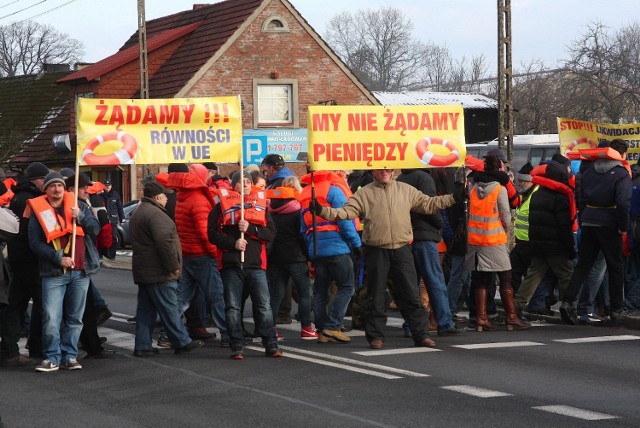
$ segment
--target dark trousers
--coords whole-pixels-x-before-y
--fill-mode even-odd
[[[615,229],[607,227],[585,226],[581,228],[581,236],[578,248],[579,257],[563,299],[563,302],[574,303],[580,289],[601,250],[605,259],[609,276],[609,286],[611,309],[615,311],[624,306],[624,283],[623,272],[624,266],[622,250],[622,237]]]
[[[94,305],[93,294],[94,293],[88,292],[86,300],[85,309],[83,316],[83,327],[80,334],[80,341],[82,344],[82,349],[86,351],[90,355],[95,355],[99,354],[103,351],[103,347],[101,345],[101,341],[97,331],[96,316],[96,309]]]
[[[529,242],[525,241],[516,240],[516,244],[510,254],[510,261],[512,268],[512,287],[514,291],[516,295],[531,262],[532,257]]]
[[[22,333],[23,316],[28,306],[29,300],[33,298],[30,333],[27,344],[30,356],[38,358],[42,356],[42,297],[41,282],[37,266],[31,265],[11,265],[12,271],[12,276],[9,294],[9,303],[5,312],[5,321],[2,327],[2,334],[1,351],[2,359],[18,357],[19,351],[18,342]]]
[[[419,299],[419,292],[416,283],[417,276],[411,246],[406,245],[397,249],[389,249],[367,246],[365,250],[366,258],[365,264],[368,299],[367,312],[365,318],[365,329],[366,337],[370,341],[376,338],[383,339],[387,320],[386,311],[386,290],[387,278],[391,277],[395,291],[394,296],[404,320],[409,324],[414,340],[417,344],[429,336],[427,328],[428,319]]]

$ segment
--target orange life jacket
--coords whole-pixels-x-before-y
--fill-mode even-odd
[[[298,194],[294,188],[288,187],[278,187],[273,189],[266,189],[266,195],[267,199],[298,199]]]
[[[496,186],[492,192],[483,199],[480,199],[475,188],[471,191],[470,198],[468,229],[468,241],[469,245],[484,246],[495,246],[507,243],[507,236],[502,224],[497,208],[497,203],[502,186]]]
[[[338,173],[331,171],[314,171],[314,183],[316,199],[321,206],[330,206],[326,199],[331,185],[338,187],[343,193],[347,199],[352,196],[352,192],[344,176]],[[301,204],[303,215],[303,220],[308,228],[307,233],[312,232],[312,214],[309,210],[309,206],[311,198],[311,175],[310,173],[300,177],[300,182],[306,185],[299,197]],[[317,218],[317,231],[330,230],[340,230],[336,222],[330,222],[318,217]],[[357,231],[362,231],[362,226],[359,218],[356,218],[354,223]]]
[[[45,235],[47,242],[48,243],[67,234],[73,234],[73,220],[71,212],[71,208],[75,205],[75,195],[71,192],[64,192],[63,205],[64,216],[58,215],[50,204],[46,195],[39,196],[28,200],[28,208],[25,212],[25,218],[30,217],[31,211],[35,215],[39,222]],[[84,236],[83,228],[77,224],[76,233],[79,236]]]
[[[222,225],[236,225],[240,219],[241,213],[241,194],[237,192],[223,188],[219,188],[215,197],[215,201],[220,204],[222,215]],[[266,217],[267,205],[266,193],[263,191],[254,191],[244,196],[244,219],[250,223],[266,227],[267,223]]]
[[[622,162],[623,166],[631,176],[630,166],[628,162],[619,152],[614,149],[610,147],[601,147],[603,148],[585,149],[581,149],[579,150],[581,158],[587,160],[593,161],[599,159],[607,159],[616,160]]]
[[[14,195],[14,192],[10,189],[12,189],[12,186],[16,184],[16,181],[12,178],[8,178],[3,181],[3,182],[7,190],[4,194],[0,196],[0,206],[4,206],[9,205],[10,202]]]

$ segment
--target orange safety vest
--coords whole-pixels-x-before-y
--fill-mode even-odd
[[[219,188],[215,197],[215,201],[220,204],[222,215],[222,225],[236,225],[240,219],[241,212],[240,193],[224,188]],[[267,205],[266,195],[264,191],[255,191],[244,196],[244,219],[250,223],[266,227],[267,223],[266,217]]]
[[[298,199],[298,194],[294,188],[288,187],[278,187],[271,189],[266,189],[266,195],[267,199]]]
[[[9,205],[10,202],[14,195],[14,191],[13,193],[12,188],[16,183],[16,181],[12,178],[8,178],[3,181],[7,190],[4,194],[0,196],[0,206],[4,206]]]
[[[494,190],[488,195],[484,199],[480,199],[475,188],[470,195],[470,199],[468,229],[468,241],[469,245],[484,246],[495,246],[507,243],[507,236],[502,224],[497,208],[497,203],[502,186],[496,186]]]
[[[63,205],[64,216],[57,214],[45,195],[27,200],[29,210],[25,210],[25,218],[29,217],[32,211],[38,220],[46,237],[48,243],[67,234],[73,234],[73,220],[71,212],[71,208],[75,205],[75,195],[71,192],[64,192]],[[77,224],[76,231],[77,236],[84,236],[83,228]]]

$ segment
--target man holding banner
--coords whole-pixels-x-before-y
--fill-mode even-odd
[[[365,246],[366,261],[365,266],[368,296],[368,309],[365,318],[365,332],[371,348],[380,350],[384,345],[384,332],[387,320],[385,303],[387,278],[391,277],[396,289],[398,303],[401,313],[411,329],[415,346],[428,347],[436,347],[435,342],[429,338],[428,327],[428,318],[419,300],[418,289],[415,285],[417,276],[410,243],[413,238],[410,210],[425,214],[432,214],[450,206],[464,198],[464,186],[458,186],[455,195],[429,197],[408,184],[397,182],[393,177],[393,169],[377,169],[373,171],[374,181],[354,194],[342,208],[323,207],[315,200],[311,202],[310,209],[321,217],[331,221],[362,218],[364,226],[362,241]]]

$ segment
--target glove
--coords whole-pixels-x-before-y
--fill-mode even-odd
[[[463,203],[465,200],[465,185],[462,183],[456,182],[455,185],[455,189],[453,195],[456,204]]]
[[[359,260],[362,258],[363,254],[363,247],[361,246],[359,247],[352,247],[352,251],[354,256]]]
[[[459,167],[456,171],[454,177],[455,182],[465,184],[466,182],[466,172],[464,167]]]
[[[311,199],[309,207],[309,210],[316,214],[316,215],[320,215],[321,212],[323,207],[314,199]]]

